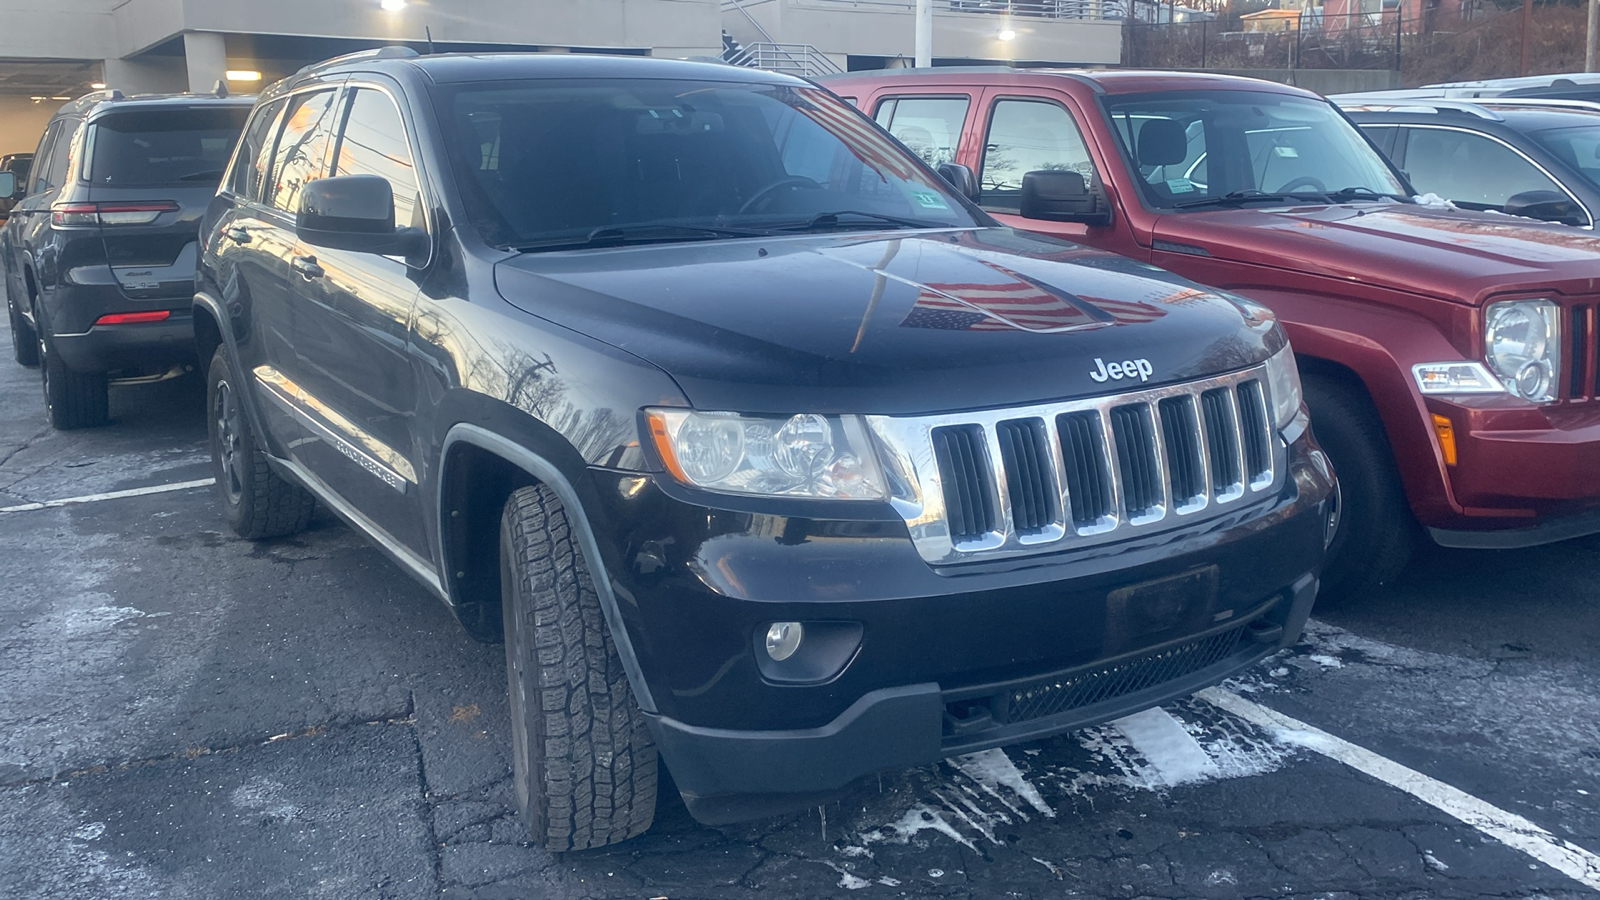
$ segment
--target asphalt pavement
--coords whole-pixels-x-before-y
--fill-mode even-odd
[[[867,779],[841,800],[801,814],[716,829],[694,824],[669,787],[648,835],[609,850],[553,855],[525,845],[511,795],[503,648],[470,641],[439,603],[331,515],[294,538],[250,544],[229,533],[210,487],[185,485],[210,478],[199,378],[115,390],[112,427],[62,434],[47,427],[36,372],[5,363],[0,370],[0,898],[33,900],[217,900],[221,898],[707,898],[1592,897],[1600,883],[1600,538],[1517,552],[1427,552],[1390,593],[1319,611],[1304,641],[1213,693],[1071,735]]]

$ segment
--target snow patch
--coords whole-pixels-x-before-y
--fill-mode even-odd
[[[1133,748],[1145,759],[1155,779],[1160,785],[1170,787],[1188,783],[1215,779],[1221,774],[1214,762],[1181,722],[1163,709],[1153,708],[1113,721],[1110,725],[1125,736]]]
[[[955,758],[953,762],[957,769],[998,798],[997,789],[1001,787],[1008,788],[1025,801],[1037,812],[1052,818],[1056,815],[1054,809],[1047,804],[1035,786],[1026,779],[1003,750],[997,748]]]
[[[939,811],[926,804],[916,804],[899,819],[859,835],[863,844],[883,843],[906,844],[921,831],[930,830],[944,835],[976,853],[977,849],[974,843],[952,826]]]

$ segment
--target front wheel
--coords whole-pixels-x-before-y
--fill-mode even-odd
[[[566,510],[550,488],[538,484],[513,492],[504,510],[500,530],[501,580],[513,740],[514,782],[518,805],[534,842],[551,851],[581,850],[613,844],[643,834],[653,822],[657,788],[657,751],[623,668]]]
[[[309,524],[315,510],[315,499],[303,488],[284,479],[271,469],[265,452],[260,449],[241,403],[238,387],[223,349],[218,347],[209,365],[206,406],[208,427],[216,485],[230,527],[241,537],[252,540],[287,535],[304,530]]]
[[[1316,438],[1331,460],[1339,484],[1319,602],[1330,604],[1374,593],[1398,576],[1410,559],[1418,529],[1407,504],[1391,448],[1377,414],[1364,396],[1343,383],[1312,375],[1304,380],[1305,394]]]
[[[70,430],[104,425],[109,422],[108,379],[104,372],[80,372],[70,369],[53,349],[51,337],[41,328],[35,332],[35,342],[47,412],[52,426],[59,430]]]

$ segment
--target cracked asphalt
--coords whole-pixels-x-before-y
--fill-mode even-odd
[[[0,514],[0,898],[51,900],[177,898],[524,898],[1097,897],[1424,898],[1593,896],[1594,891],[1402,791],[1196,699],[1073,735],[865,780],[841,800],[805,813],[719,829],[694,824],[666,782],[655,828],[641,839],[603,851],[553,856],[526,845],[512,806],[503,648],[471,642],[440,605],[355,534],[327,515],[296,538],[253,544],[232,537],[209,490],[197,489]],[[1512,553],[1429,552],[1391,593],[1320,612],[1305,640],[1230,684],[1230,690],[1519,815],[1581,849],[1600,851],[1600,538]],[[202,479],[209,475],[198,378],[114,392],[112,428],[60,435],[46,426],[35,372],[0,364],[0,507]]]

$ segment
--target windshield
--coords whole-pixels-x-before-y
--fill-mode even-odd
[[[172,185],[191,182],[215,184],[220,178],[250,110],[247,106],[233,106],[194,109],[155,109],[115,113],[95,119],[89,179],[96,184],[112,186]]]
[[[822,90],[784,85],[651,80],[592,80],[439,87],[434,101],[446,128],[456,178],[478,230],[492,245],[532,250],[620,241],[700,240],[798,230],[964,226],[977,224],[945,184],[851,107]]]
[[[1183,92],[1108,97],[1106,105],[1128,158],[1136,161],[1141,189],[1149,205],[1165,209],[1204,208],[1211,199],[1267,199],[1250,195],[1305,195],[1306,200],[1323,201],[1328,193],[1341,193],[1343,198],[1376,195],[1409,196],[1407,187],[1363,136],[1327,102],[1293,95],[1251,91]]]
[[[1531,137],[1550,152],[1563,160],[1593,186],[1600,190],[1600,124],[1531,132]]]

